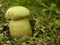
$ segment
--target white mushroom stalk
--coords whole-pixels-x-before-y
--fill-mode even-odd
[[[12,7],[7,10],[5,16],[7,19],[11,19],[9,23],[10,33],[11,36],[13,37],[20,38],[24,36],[32,36],[32,30],[29,22],[29,18],[30,12],[27,8],[20,6],[14,6],[16,7]]]

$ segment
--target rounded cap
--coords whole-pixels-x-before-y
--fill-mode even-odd
[[[5,16],[7,19],[18,19],[24,17],[26,17],[30,15],[30,11],[26,8],[22,6],[14,6],[16,7],[12,7],[7,10]]]

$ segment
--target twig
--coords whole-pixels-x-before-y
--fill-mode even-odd
[[[47,8],[52,11],[53,11],[58,14],[60,14],[60,12],[56,10],[52,9],[51,9],[46,5],[42,2],[37,0],[36,0],[37,4],[38,2],[40,6],[41,5],[46,8]]]

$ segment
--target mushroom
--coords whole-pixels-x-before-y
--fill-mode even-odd
[[[32,36],[32,30],[30,25],[29,20],[30,11],[26,8],[22,6],[14,6],[16,7],[12,7],[7,10],[5,16],[7,19],[11,19],[9,22],[9,26],[10,34],[12,37],[19,38],[26,36],[30,36],[28,37]]]

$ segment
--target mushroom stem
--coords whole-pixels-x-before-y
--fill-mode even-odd
[[[32,36],[32,32],[29,21],[27,18],[23,20],[11,20],[9,23],[10,30],[10,34],[14,37],[22,37],[26,35],[28,36]]]

